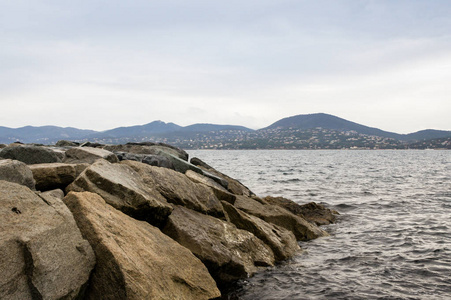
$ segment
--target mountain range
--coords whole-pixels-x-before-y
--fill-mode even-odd
[[[250,129],[242,126],[209,124],[195,124],[183,127],[173,123],[166,123],[162,121],[156,121],[143,125],[116,128],[104,131],[82,130],[70,127],[45,126],[39,127],[28,126],[15,129],[6,127],[0,127],[0,143],[11,143],[17,141],[29,143],[54,144],[57,140],[88,141],[102,143],[115,143],[153,141],[165,142],[186,148],[215,148],[238,149],[273,148],[299,149],[320,148],[350,148],[354,147],[369,148],[402,148],[409,144],[418,143],[422,141],[436,139],[451,139],[451,131],[437,130],[424,130],[408,134],[400,134],[366,126],[324,113],[298,115],[282,119],[264,128],[257,130]]]

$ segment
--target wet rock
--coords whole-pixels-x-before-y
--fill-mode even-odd
[[[274,264],[274,256],[270,248],[254,235],[250,232],[238,229],[235,225],[210,216],[205,215],[183,207],[177,206],[171,214],[163,231],[165,233],[190,250],[205,264],[212,275],[221,286],[238,279],[248,277],[257,271],[257,266],[270,266]]]
[[[338,212],[327,208],[323,205],[312,202],[302,205],[300,205],[288,199],[281,197],[274,197],[268,196],[263,199],[270,204],[280,206],[288,210],[294,214],[302,217],[308,221],[316,224],[317,225],[327,225],[335,222]]]
[[[210,166],[199,159],[197,158],[192,158],[191,161],[192,164],[195,164],[204,171],[206,171],[205,174],[211,174],[222,179],[228,183],[226,184],[222,184],[224,183],[219,182],[221,185],[226,186],[228,190],[232,193],[236,195],[242,195],[250,197],[256,195],[251,191],[239,181],[228,176],[216,170]]]
[[[228,202],[232,204],[236,201],[236,196],[232,194],[221,185],[219,184],[214,180],[208,177],[192,171],[188,170],[185,174],[188,178],[194,182],[203,184],[204,185],[208,186],[212,189],[219,200],[223,200]]]
[[[66,151],[66,158],[64,159],[64,163],[86,163],[93,164],[96,160],[100,159],[104,159],[112,163],[120,162],[117,157],[114,153],[103,149],[88,147],[75,147]]]
[[[268,223],[261,219],[243,212],[226,202],[222,202],[227,215],[228,221],[234,224],[238,228],[251,232],[269,246],[274,253],[276,260],[284,260],[293,256],[300,248],[293,233],[285,228],[272,224]]]
[[[123,161],[120,163],[130,167],[139,174],[143,181],[149,186],[156,190],[167,199],[168,202],[187,207],[200,212],[221,218],[224,217],[224,212],[221,204],[215,195],[212,189],[205,185],[193,182],[185,175],[170,169],[156,167],[133,161]]]
[[[19,145],[9,146],[0,150],[0,157],[16,160],[23,162],[27,164],[52,163],[61,162],[61,161],[55,152],[47,148],[39,146]]]
[[[164,223],[167,217],[172,212],[172,207],[168,204],[166,200],[155,188],[145,183],[139,174],[130,167],[122,163],[118,164],[112,164],[105,160],[100,159],[84,170],[76,180],[66,188],[66,192],[74,191],[78,192],[87,191],[99,194],[107,203],[127,214],[137,219],[147,221],[153,225],[160,226]]]
[[[0,269],[3,273],[0,277],[0,299],[78,299],[83,297],[83,293],[95,263],[95,257],[91,247],[87,241],[83,239],[70,212],[61,200],[48,196],[47,200],[45,200],[24,186],[0,180]]]
[[[77,164],[55,163],[52,164],[40,164],[30,165],[30,168],[36,181],[36,189],[41,191],[45,191],[59,188],[60,189],[64,189],[78,177],[90,164],[84,163]]]
[[[220,296],[220,292],[204,265],[187,249],[165,235],[158,229],[145,222],[135,220],[106,204],[100,196],[89,192],[79,193],[68,193],[64,200],[72,212],[83,234],[93,246],[97,259],[97,264],[92,276],[90,287],[87,293],[87,299],[210,299]]]
[[[274,205],[264,204],[254,199],[242,196],[238,196],[234,206],[239,209],[249,214],[253,215],[266,221],[267,222],[272,223],[285,228],[293,232],[296,238],[303,241],[309,240],[328,235],[327,233],[319,228],[315,225],[310,223],[301,217],[293,214],[284,208]]]
[[[28,187],[33,190],[35,189],[35,181],[33,177],[32,171],[30,169],[25,163],[15,160],[7,159],[3,159],[5,160],[0,160],[0,180],[5,180],[5,181],[17,183]]]

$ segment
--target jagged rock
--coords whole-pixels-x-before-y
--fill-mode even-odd
[[[165,235],[158,229],[145,222],[135,220],[106,204],[100,196],[89,192],[79,193],[70,192],[64,200],[72,212],[83,234],[93,246],[97,259],[97,264],[93,273],[89,289],[87,293],[87,299],[208,299],[219,297],[220,293],[214,281],[203,264],[187,249]]]
[[[175,169],[171,161],[167,158],[163,156],[159,155],[155,155],[137,154],[125,152],[114,152],[117,156],[120,161],[127,160],[129,160],[141,162],[149,165],[167,168],[171,169]]]
[[[46,201],[24,186],[0,180],[0,269],[2,273],[0,277],[0,299],[77,299],[82,298],[85,287],[95,263],[95,257],[91,247],[87,241],[83,239],[70,212],[61,200],[48,196]]]
[[[55,146],[60,147],[76,147],[80,145],[80,143],[79,143],[65,140],[62,140],[58,141],[55,145]]]
[[[33,190],[35,189],[35,181],[33,177],[32,171],[30,169],[25,163],[15,160],[7,159],[3,159],[5,160],[0,160],[0,180],[3,180],[20,184],[28,187]]]
[[[188,178],[194,182],[203,184],[204,185],[208,186],[212,189],[219,200],[223,200],[228,202],[232,204],[236,201],[236,196],[227,191],[223,186],[217,183],[217,182],[210,178],[195,172],[188,170],[185,174]]]
[[[171,212],[172,208],[167,202],[165,198],[153,187],[146,184],[138,173],[128,166],[124,164],[112,164],[105,160],[100,159],[84,170],[76,180],[66,188],[66,192],[74,191],[78,192],[85,191],[89,191],[99,194],[109,204],[127,214],[137,219],[147,221],[153,225],[160,226],[166,221],[167,217]]]
[[[30,168],[36,181],[36,189],[41,191],[45,191],[59,188],[64,189],[78,177],[90,164],[84,163],[76,164],[56,163],[51,164],[40,164],[30,165]]]
[[[210,187],[201,184],[192,182],[187,176],[173,170],[151,166],[141,163],[133,161],[123,161],[120,163],[130,167],[139,174],[143,181],[149,186],[153,188],[166,198],[168,202],[184,206],[197,211],[217,217],[224,217],[224,212],[221,204]]]
[[[87,163],[92,164],[97,160],[102,158],[112,163],[120,162],[117,157],[114,153],[103,149],[88,147],[83,147],[75,147],[70,149],[66,151],[66,157],[63,162],[66,163]]]
[[[161,155],[162,152],[173,155],[174,156],[185,161],[189,160],[188,159],[188,154],[181,149],[164,144],[146,143],[128,143],[124,145],[105,145],[104,149],[114,152],[118,151],[119,152],[126,152],[136,154],[157,155]]]
[[[84,147],[99,148],[103,148],[105,145],[99,143],[95,143],[94,141],[94,143],[87,141],[83,143],[78,147]]]
[[[242,195],[250,197],[256,195],[245,186],[237,180],[230,177],[216,170],[207,164],[202,161],[198,158],[192,158],[191,163],[196,165],[207,173],[218,177],[221,178],[227,182],[226,186],[228,190],[232,193],[236,195]],[[224,184],[220,184],[224,186]]]
[[[238,228],[251,232],[269,246],[274,253],[276,260],[284,260],[294,255],[300,248],[293,233],[282,227],[268,223],[261,219],[241,211],[223,200],[223,207],[226,212],[228,221],[234,224]]]
[[[61,162],[61,161],[55,152],[47,148],[39,146],[19,145],[9,146],[0,150],[0,157],[21,161],[27,164],[52,163]]]
[[[293,214],[284,208],[274,205],[264,204],[254,199],[242,196],[237,196],[234,206],[239,209],[249,214],[253,215],[266,221],[267,222],[275,224],[285,228],[294,233],[295,237],[299,240],[309,240],[328,235],[327,233],[319,228],[315,225],[310,223],[301,217]]]
[[[280,206],[288,210],[294,214],[302,217],[308,221],[316,224],[317,225],[327,225],[335,222],[338,212],[327,208],[320,204],[313,202],[308,203],[303,205],[300,205],[288,199],[281,197],[274,197],[268,196],[263,199],[270,204]]]
[[[39,194],[42,198],[47,199],[48,199],[48,197],[56,198],[62,200],[63,200],[64,196],[64,191],[60,189],[53,189],[55,190],[51,190],[43,192],[42,192]],[[51,200],[47,200],[45,201],[49,201]]]
[[[210,216],[205,215],[183,207],[177,206],[171,214],[163,231],[165,233],[190,250],[206,265],[213,277],[217,280],[218,284],[224,284],[241,278],[245,278],[252,275],[257,270],[257,266],[270,266],[274,264],[274,256],[270,248],[254,235],[250,232],[238,229],[235,225]]]

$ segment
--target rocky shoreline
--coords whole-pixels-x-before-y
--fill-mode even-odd
[[[0,146],[0,269],[3,274],[0,280],[0,299],[213,299],[221,297],[221,292],[237,280],[251,276],[259,270],[291,257],[301,250],[297,241],[314,239],[328,234],[317,226],[334,222],[336,212],[315,203],[299,205],[290,200],[278,197],[259,198],[247,187],[196,158],[189,158],[185,151],[165,144],[145,143],[131,143],[122,145],[77,144],[62,140],[54,146],[13,144]]]

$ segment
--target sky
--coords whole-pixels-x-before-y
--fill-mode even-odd
[[[451,130],[451,1],[429,0],[296,0],[185,1],[120,0],[0,0],[0,126],[12,127],[53,125],[98,130],[144,124],[159,120],[184,126],[197,123],[232,124],[257,129],[265,127],[282,118],[300,114],[327,113],[361,124],[399,133],[409,133],[424,129]]]

